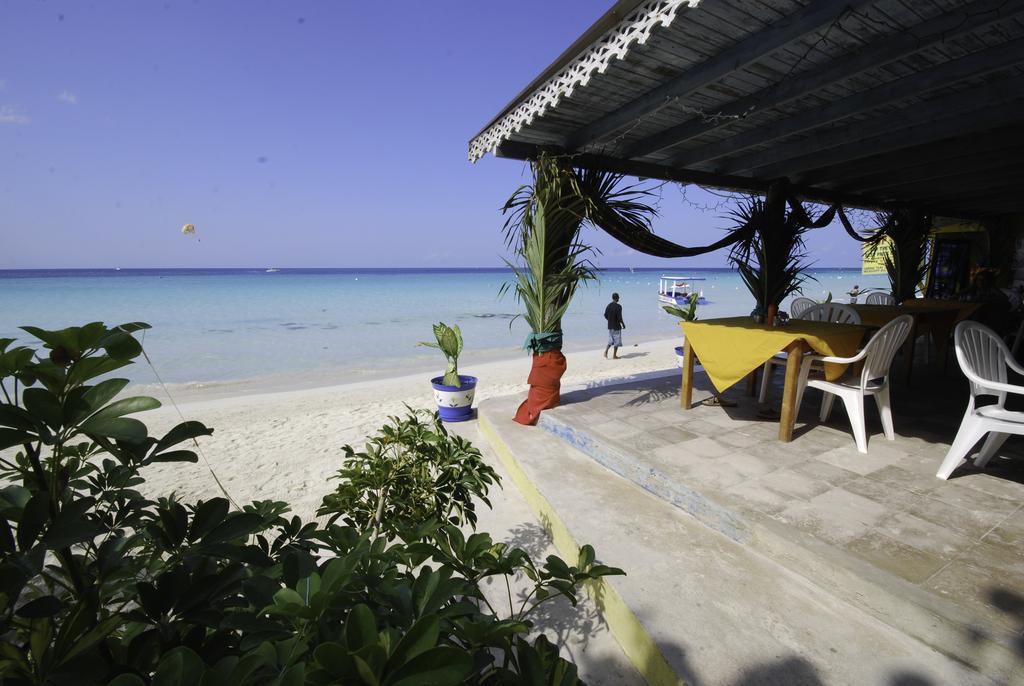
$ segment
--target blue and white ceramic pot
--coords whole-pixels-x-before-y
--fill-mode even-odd
[[[455,422],[468,420],[473,417],[472,405],[475,394],[475,389],[478,380],[475,376],[458,375],[462,385],[458,387],[442,384],[442,375],[431,379],[440,417],[444,422]]]
[[[679,368],[683,368],[684,364],[684,346],[676,346],[675,349],[677,365]]]

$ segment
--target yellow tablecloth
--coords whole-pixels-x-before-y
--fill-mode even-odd
[[[720,391],[724,391],[794,342],[803,340],[813,351],[823,355],[847,357],[856,354],[867,329],[862,326],[800,320],[792,320],[782,328],[755,324],[750,317],[734,317],[681,323],[685,337],[714,385]],[[842,375],[845,365],[826,365],[826,377],[832,381]]]

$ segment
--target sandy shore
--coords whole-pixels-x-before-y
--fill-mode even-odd
[[[145,471],[147,493],[156,496],[174,491],[185,501],[220,495],[210,468],[238,503],[264,498],[290,501],[295,512],[304,518],[311,517],[323,495],[332,488],[328,478],[340,467],[343,444],[359,445],[385,421],[387,416],[404,412],[403,404],[427,408],[434,406],[427,374],[420,374],[343,385],[207,399],[195,395],[177,405],[186,419],[200,420],[215,430],[214,435],[201,441],[202,450],[209,463],[156,465]],[[679,341],[672,339],[639,344],[621,349],[622,360],[604,360],[601,350],[568,353],[568,371],[563,378],[563,389],[592,382],[671,369],[675,366],[674,347]],[[526,355],[518,359],[475,365],[459,371],[480,377],[476,402],[494,396],[525,393],[530,361]],[[168,398],[155,393],[165,407],[139,416],[156,435],[180,420]]]

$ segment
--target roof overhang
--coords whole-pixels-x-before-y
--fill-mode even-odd
[[[978,216],[1024,213],[1024,0],[762,0],[630,0],[617,3],[469,142],[473,162],[487,153],[527,160],[544,151],[573,156],[576,164],[642,176],[744,191],[763,192],[771,180],[786,176],[806,199],[873,207],[913,204],[943,215]]]

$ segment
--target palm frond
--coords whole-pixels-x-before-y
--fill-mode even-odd
[[[533,182],[517,189],[502,208],[507,217],[503,228],[507,246],[519,257],[516,264],[506,259],[515,279],[501,288],[502,295],[514,288],[516,299],[525,307],[524,317],[535,333],[560,331],[562,319],[579,286],[598,277],[591,257],[598,251],[580,240],[581,229],[587,224],[598,225],[605,221],[625,222],[630,226],[649,231],[654,210],[642,201],[649,192],[637,185],[623,185],[621,175],[589,170],[574,169],[567,159],[542,156],[531,164]]]

